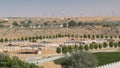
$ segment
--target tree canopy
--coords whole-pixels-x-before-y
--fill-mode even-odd
[[[19,58],[15,56],[11,58],[7,55],[2,53],[0,53],[0,68],[38,68],[38,66],[32,63],[33,64],[30,64],[18,59]]]
[[[97,59],[90,53],[84,52],[75,52],[73,53],[69,56],[67,56],[63,58],[56,60],[55,61],[56,65],[57,63],[62,65],[63,68],[92,68],[96,67],[97,63]]]

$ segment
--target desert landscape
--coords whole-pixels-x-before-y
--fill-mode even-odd
[[[120,68],[120,10],[119,5],[120,7],[120,1],[118,0],[85,0],[7,0],[1,0],[0,3],[0,57],[0,68]]]

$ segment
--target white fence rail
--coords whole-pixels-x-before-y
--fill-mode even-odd
[[[120,68],[120,61],[118,62],[116,62],[108,64],[101,66],[95,68]]]

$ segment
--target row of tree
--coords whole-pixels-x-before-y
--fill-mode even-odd
[[[87,25],[92,26],[100,26],[107,27],[116,26],[120,26],[120,22],[119,21],[117,22],[113,21],[115,22],[111,21],[109,21],[97,22],[98,21],[92,22],[84,22],[80,21],[78,22],[74,20],[72,20],[67,23],[63,23],[63,26],[66,27],[72,27],[85,26]]]
[[[91,39],[96,38],[108,38],[112,39],[115,38],[119,38],[120,40],[120,36],[107,36],[109,35],[104,36],[103,34],[94,35],[86,34],[79,36],[78,34],[74,35],[76,34],[57,34],[55,35],[42,35],[38,36],[26,37],[22,37],[17,39],[13,39],[1,38],[0,41],[1,43],[11,41],[21,41],[34,40],[42,39],[49,38],[57,38],[70,37],[74,37],[87,38]]]
[[[98,49],[110,47],[114,47],[115,48],[120,47],[120,41],[118,42],[112,42],[112,41],[108,43],[106,42],[105,42],[102,44],[98,43],[100,44],[94,43],[93,45],[93,43],[88,45],[88,44],[83,45],[79,45],[69,46],[65,46],[65,45],[61,47],[57,47],[56,51],[58,54],[63,53],[67,54],[65,53],[71,53],[75,51],[81,51],[85,50]]]

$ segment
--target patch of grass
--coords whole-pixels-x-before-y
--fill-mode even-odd
[[[120,61],[120,52],[102,52],[98,53],[94,53],[94,54],[97,58],[99,62],[98,61],[98,66],[100,66],[106,64],[115,62]]]

